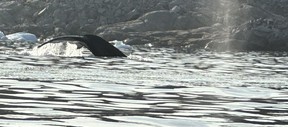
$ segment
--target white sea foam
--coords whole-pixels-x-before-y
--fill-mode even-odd
[[[68,43],[56,43],[50,44],[50,43],[43,46],[41,48],[35,47],[30,51],[27,52],[31,55],[38,56],[64,56],[68,57],[83,56],[83,53],[82,53],[84,49],[83,48],[77,49],[77,45],[73,44],[71,44],[67,42]]]

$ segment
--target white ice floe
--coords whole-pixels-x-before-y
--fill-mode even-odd
[[[37,42],[37,38],[34,34],[23,32],[17,32],[19,33],[15,33],[7,35],[6,34],[7,39],[13,41],[17,41],[30,42],[34,43]]]

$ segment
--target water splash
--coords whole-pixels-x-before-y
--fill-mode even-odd
[[[230,13],[233,8],[232,6],[234,3],[234,1],[222,0],[220,0],[221,6],[222,6],[219,13],[222,13],[219,15],[222,15],[222,25],[223,23],[225,33],[223,37],[223,41],[226,42],[227,42],[230,36],[230,32],[229,31],[231,30],[229,30],[234,24],[232,20],[232,17]]]
[[[42,48],[35,47],[30,51],[26,51],[29,55],[38,56],[63,56],[68,57],[83,56],[84,54],[83,55],[84,48],[77,49],[77,45],[73,44],[66,42],[68,43],[63,43],[49,44],[45,44],[47,45],[40,47]]]

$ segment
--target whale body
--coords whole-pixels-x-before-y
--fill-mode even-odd
[[[75,35],[65,35],[67,36],[62,36],[54,38],[45,42],[38,46],[38,48],[39,48],[49,43],[58,43],[62,41],[77,41],[80,46],[84,46],[85,47],[90,51],[91,51],[94,56],[107,57],[126,57],[126,55],[122,52],[107,41],[100,37],[95,35],[85,35],[81,36]]]

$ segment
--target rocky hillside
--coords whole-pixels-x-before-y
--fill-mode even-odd
[[[33,33],[40,37],[44,37],[67,34],[96,34],[103,37],[108,40],[124,40],[130,44],[142,44],[151,43],[155,46],[173,47],[189,51],[203,48],[215,50],[288,50],[288,43],[285,42],[288,38],[288,25],[286,22],[288,14],[288,0],[205,0],[0,0],[0,32],[9,33],[23,31]]]

